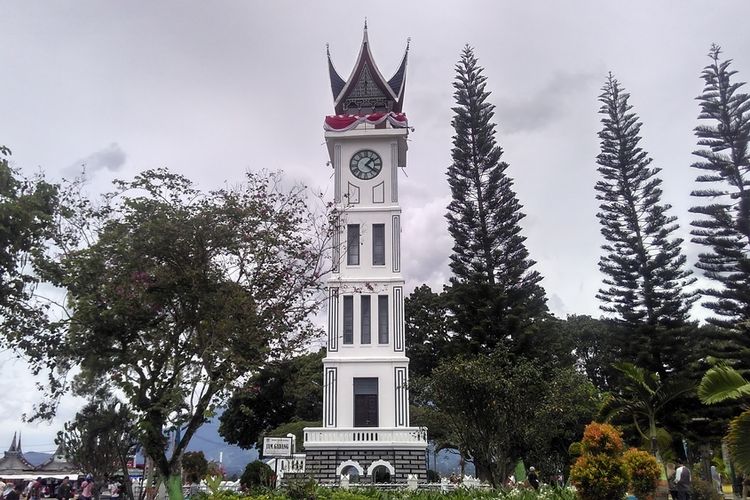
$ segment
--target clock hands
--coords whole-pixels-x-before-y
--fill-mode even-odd
[[[373,171],[374,167],[374,163],[372,159],[368,159],[364,162],[360,161],[358,166],[360,170],[364,171],[365,172],[369,172]]]
[[[350,167],[351,171],[357,178],[365,180],[371,179],[378,175],[383,167],[381,159],[375,152],[368,150],[362,150],[353,156],[350,161]]]

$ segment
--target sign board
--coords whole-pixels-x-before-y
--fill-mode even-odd
[[[263,442],[263,457],[288,457],[292,455],[292,439],[288,437],[280,438],[264,437]]]

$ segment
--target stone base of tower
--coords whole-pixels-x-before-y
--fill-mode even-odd
[[[419,483],[427,482],[426,449],[380,449],[372,450],[356,449],[323,449],[307,450],[306,455],[305,475],[313,478],[321,484],[339,484],[341,474],[346,468],[353,467],[359,472],[359,484],[372,484],[375,469],[382,466],[389,470],[391,483],[405,484],[409,475],[416,475]]]

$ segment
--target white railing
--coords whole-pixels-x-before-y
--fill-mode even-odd
[[[304,428],[304,444],[306,448],[324,448],[329,446],[376,447],[384,447],[401,446],[409,448],[426,448],[427,442],[426,428],[418,427],[382,428],[363,428]]]

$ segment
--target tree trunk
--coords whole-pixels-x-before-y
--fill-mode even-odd
[[[132,482],[130,476],[128,466],[128,458],[126,452],[121,452],[119,455],[120,463],[123,474],[123,481],[122,488],[120,492],[120,496],[123,497],[123,496],[128,500],[134,500],[134,495],[132,486]]]
[[[167,492],[169,500],[184,500],[183,494],[182,485],[181,475],[177,472],[172,474],[165,478],[165,485]]]

